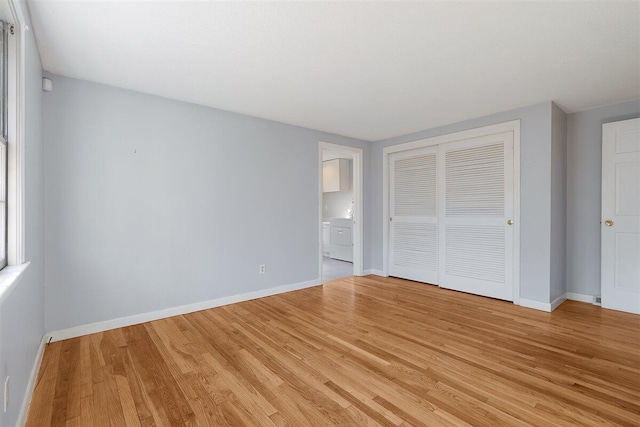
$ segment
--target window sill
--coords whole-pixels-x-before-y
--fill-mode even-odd
[[[11,265],[6,267],[0,271],[0,306],[3,304],[4,300],[8,298],[8,297],[15,288],[26,270],[31,263],[27,262],[20,265]]]

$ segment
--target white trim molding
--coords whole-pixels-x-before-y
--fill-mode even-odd
[[[363,275],[374,275],[382,277],[388,277],[388,275],[385,275],[383,271],[382,270],[372,269],[368,269],[363,271]]]
[[[553,311],[565,301],[567,300],[567,297],[565,292],[564,294],[563,294],[559,296],[550,303],[550,311]]]
[[[142,313],[124,317],[98,322],[50,332],[46,334],[46,339],[54,342],[118,328],[129,326],[175,316],[222,306],[251,300],[312,287],[321,285],[318,279],[251,292],[205,301],[163,309],[151,312]]]
[[[520,180],[520,119],[432,137],[400,144],[389,146],[383,148],[383,247],[383,276],[388,276],[389,270],[389,179],[389,169],[390,155],[393,153],[458,141],[506,132],[513,132],[514,149],[513,154],[514,170],[513,186],[514,190],[513,199],[514,206],[513,217],[514,222],[513,251],[513,303],[517,305],[526,305],[520,303]]]
[[[17,425],[20,426],[25,424],[27,419],[28,411],[33,393],[35,389],[37,379],[43,356],[46,342],[46,336],[43,336],[39,345],[31,372],[29,378],[25,392],[25,394],[17,420]]]
[[[0,270],[0,307],[17,286],[30,264],[31,263],[25,263],[20,265],[10,265]]]
[[[545,303],[534,300],[525,299],[521,297],[518,305],[524,307],[538,310],[547,312],[551,312],[551,303]]]
[[[566,293],[561,295],[549,303],[539,302],[540,301],[525,299],[521,298],[519,305],[523,307],[530,308],[542,311],[549,312],[553,311],[565,301],[568,299]]]
[[[567,292],[566,295],[566,299],[574,301],[590,303],[593,304],[595,296],[571,292]]]
[[[10,0],[8,4],[9,8],[2,13],[9,13],[15,31],[8,37],[8,92],[8,121],[7,125],[8,137],[7,145],[8,151],[7,194],[7,253],[8,265],[19,265],[25,262],[24,242],[25,236],[24,223],[25,219],[24,204],[24,148],[25,126],[25,99],[26,93],[25,78],[26,62],[25,43],[26,33],[29,29],[17,0]]]
[[[550,312],[554,311],[557,307],[561,305],[564,301],[569,300],[594,304],[594,296],[592,295],[581,294],[572,292],[566,292],[558,297],[553,301],[549,303],[545,303],[533,300],[524,299],[520,299],[520,305],[524,307],[531,308],[543,311]]]

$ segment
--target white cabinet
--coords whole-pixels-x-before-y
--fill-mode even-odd
[[[353,260],[352,231],[352,220],[345,218],[335,218],[330,220],[330,235],[329,256],[332,258],[350,262],[354,261]]]
[[[350,191],[350,161],[347,159],[334,159],[323,162],[323,192]]]
[[[324,257],[325,256],[329,256],[330,254],[330,223],[328,222],[323,222],[323,244],[322,248]]]

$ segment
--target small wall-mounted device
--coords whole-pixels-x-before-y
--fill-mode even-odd
[[[53,83],[51,79],[47,78],[43,78],[42,81],[42,90],[46,92],[52,92],[53,88]]]

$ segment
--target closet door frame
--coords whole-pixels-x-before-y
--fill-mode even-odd
[[[382,275],[386,277],[389,275],[389,249],[390,229],[389,225],[390,209],[390,154],[399,152],[480,137],[506,132],[513,132],[513,158],[514,162],[513,167],[513,218],[514,222],[513,227],[513,303],[519,306],[520,298],[520,119],[506,122],[467,130],[404,143],[383,148],[383,261],[383,268]]]

